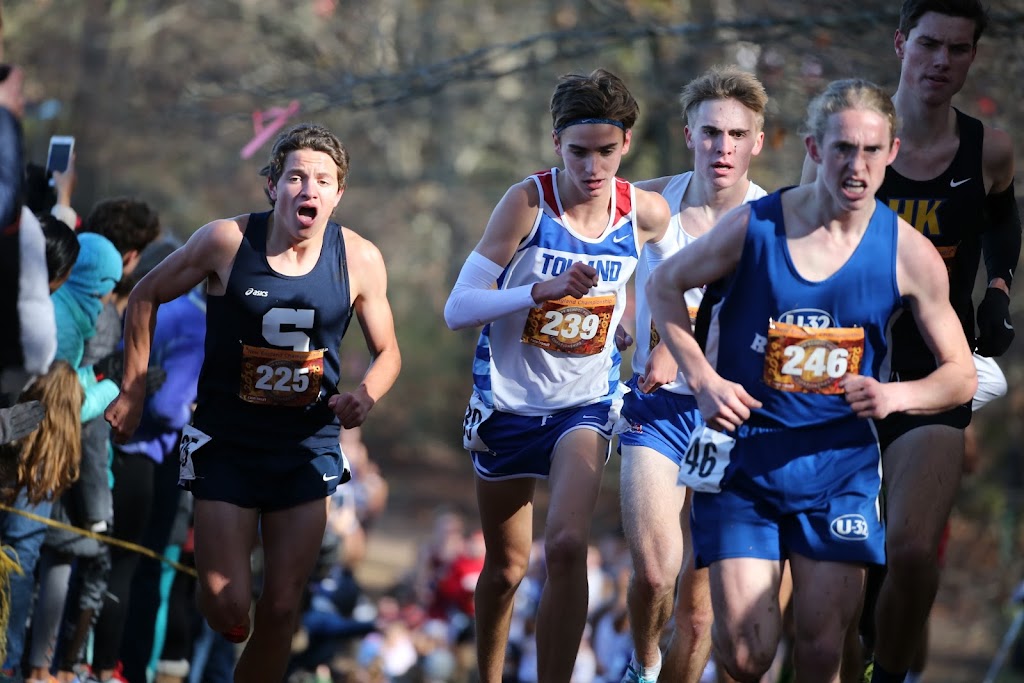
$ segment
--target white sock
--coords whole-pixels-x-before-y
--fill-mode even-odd
[[[656,680],[660,672],[662,664],[662,658],[660,650],[658,652],[658,661],[652,666],[643,666],[638,662],[635,649],[631,658],[631,664],[633,668],[638,674],[642,678],[650,680]]]

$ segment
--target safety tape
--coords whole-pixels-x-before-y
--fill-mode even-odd
[[[143,546],[78,527],[60,522],[0,503],[0,511],[17,514],[45,525],[96,540],[102,543],[119,547],[159,561],[170,566],[176,570],[196,578],[198,575],[195,569],[170,559]]]

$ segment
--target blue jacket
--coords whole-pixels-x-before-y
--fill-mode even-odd
[[[160,464],[166,455],[177,450],[181,429],[191,420],[193,405],[196,400],[198,379],[204,356],[204,345],[206,326],[206,308],[204,295],[195,290],[159,307],[151,350],[150,364],[162,367],[166,373],[166,380],[159,390],[147,397],[140,424],[129,443],[118,447],[120,451],[145,454]]]

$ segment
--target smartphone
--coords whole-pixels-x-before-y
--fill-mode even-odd
[[[75,138],[71,136],[59,136],[55,135],[50,138],[48,155],[46,165],[46,170],[48,175],[52,175],[53,171],[65,172],[69,166],[74,146]]]

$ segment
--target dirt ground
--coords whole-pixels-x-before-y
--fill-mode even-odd
[[[947,565],[932,615],[930,654],[924,680],[930,683],[971,683],[983,681],[1013,615],[1007,598],[1021,577],[998,564],[996,543],[991,533],[973,526],[954,513]],[[441,505],[453,506],[463,511],[471,524],[475,517],[475,503],[470,465],[467,461],[463,470],[434,467],[387,467],[384,473],[391,489],[388,508],[369,538],[368,556],[358,573],[361,583],[372,592],[385,591],[414,564],[417,545],[429,530],[433,512]],[[618,462],[612,457],[594,524],[594,535],[615,531],[618,524],[617,484],[612,468]],[[1024,683],[1024,673],[1014,671],[1007,665],[996,680],[1000,683]],[[538,509],[543,509],[544,491],[540,485]]]

